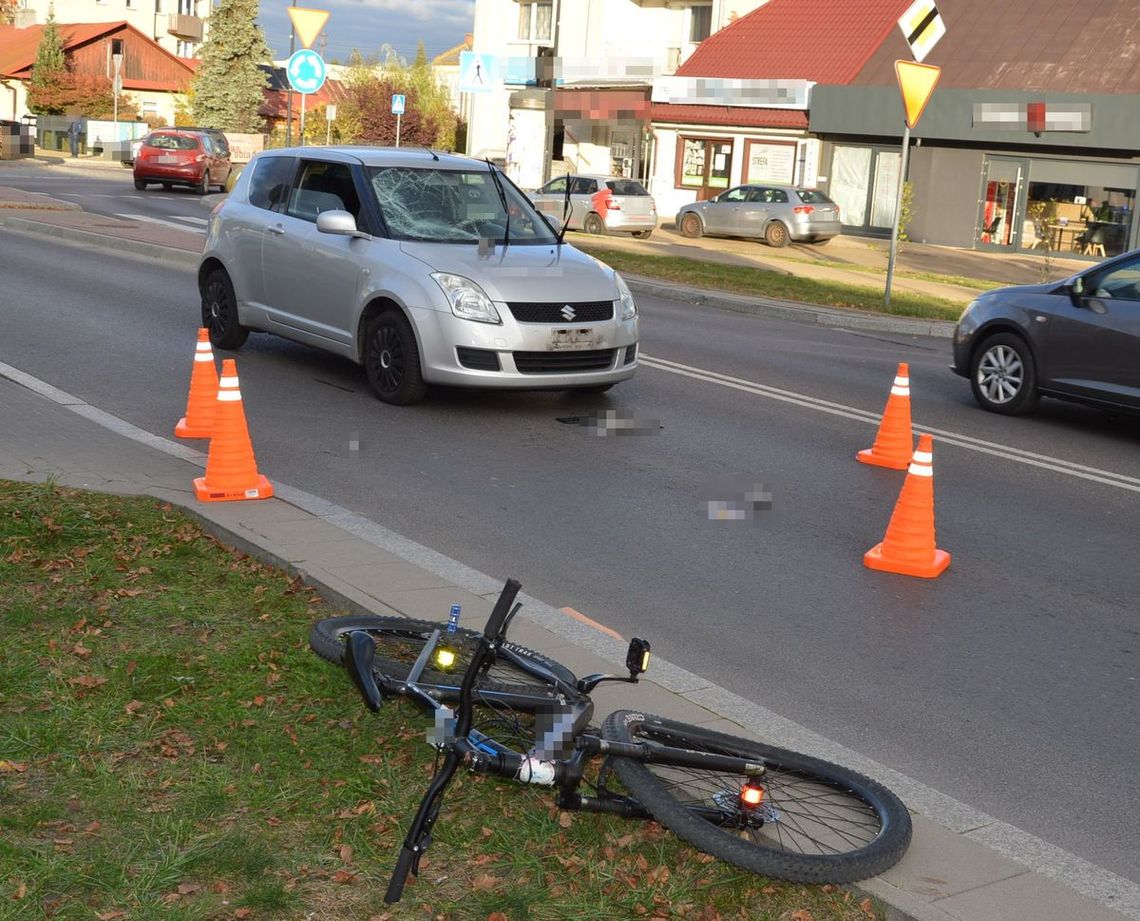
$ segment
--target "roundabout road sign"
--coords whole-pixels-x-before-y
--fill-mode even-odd
[[[289,84],[294,90],[303,94],[310,94],[319,90],[324,84],[328,72],[324,61],[318,53],[309,49],[297,50],[289,59],[286,67]]]

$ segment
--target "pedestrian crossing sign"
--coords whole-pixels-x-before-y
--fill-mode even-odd
[[[460,53],[460,75],[459,88],[461,92],[475,93],[493,91],[498,83],[497,62],[495,55],[466,51]]]

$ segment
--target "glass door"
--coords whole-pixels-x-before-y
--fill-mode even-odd
[[[1023,181],[1027,173],[1025,160],[1017,159],[987,157],[983,172],[982,196],[980,201],[975,239],[977,248],[1011,251],[1017,248],[1021,236],[1024,214]]]

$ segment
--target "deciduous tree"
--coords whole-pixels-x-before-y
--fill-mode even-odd
[[[261,130],[261,118],[258,114],[267,82],[266,74],[258,65],[271,59],[262,30],[256,23],[258,0],[222,0],[210,15],[210,33],[200,52],[201,64],[192,83],[193,94],[192,101],[195,124],[237,132],[251,132]]]

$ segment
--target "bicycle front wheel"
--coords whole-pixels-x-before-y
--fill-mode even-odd
[[[373,671],[381,688],[392,692],[406,679],[434,630],[446,630],[443,624],[400,617],[360,615],[332,618],[317,622],[310,631],[310,647],[321,657],[337,665],[343,664],[346,636],[354,631],[362,630],[372,635],[377,645]],[[543,707],[558,695],[554,686],[531,676],[501,655],[478,683],[478,691],[482,696],[503,697],[515,708],[530,709],[527,698],[533,698],[533,708]],[[437,661],[429,662],[418,683],[426,691],[444,701],[458,700],[460,682],[482,634],[459,628],[454,634],[442,633],[442,643],[454,656],[453,662],[445,669]],[[544,667],[573,688],[577,679],[565,666],[534,651],[507,641],[504,646],[521,657]]]
[[[745,806],[740,794],[749,777],[713,770],[645,763],[622,757],[612,758],[612,767],[631,794],[661,823],[699,849],[734,865],[773,878],[808,883],[849,883],[874,876],[899,862],[911,839],[911,819],[900,800],[883,786],[851,770],[801,754],[658,717],[630,711],[617,711],[606,718],[602,731],[605,739],[626,742],[649,741],[672,747],[749,759],[764,764],[767,770],[759,778],[763,796],[759,805]]]

